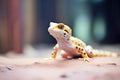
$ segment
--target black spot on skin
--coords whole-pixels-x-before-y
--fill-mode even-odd
[[[78,49],[77,45],[76,48],[77,49]]]
[[[80,48],[79,49],[80,51]]]
[[[83,51],[83,47],[81,50]]]
[[[80,46],[80,44],[77,45]]]
[[[66,35],[66,33],[63,34]]]
[[[51,54],[54,55],[54,53]]]
[[[86,53],[83,54],[86,55]]]

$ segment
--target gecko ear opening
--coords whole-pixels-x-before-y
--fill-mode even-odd
[[[66,25],[65,24],[65,29],[64,29],[68,34],[72,35],[72,31],[70,27]]]
[[[70,29],[68,30],[63,30],[66,31],[70,36],[72,34]]]

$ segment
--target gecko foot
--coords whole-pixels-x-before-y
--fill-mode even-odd
[[[84,58],[84,62],[85,61],[89,62],[90,60],[90,58]]]

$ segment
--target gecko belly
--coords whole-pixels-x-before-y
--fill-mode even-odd
[[[79,54],[75,51],[77,50],[71,47],[67,48],[69,47],[65,48],[62,48],[61,55],[62,58],[80,58],[81,56],[81,54]]]
[[[73,48],[68,47],[70,48],[66,47],[68,48],[62,48],[61,55],[62,58],[82,58],[81,54],[79,54],[75,51],[77,50]],[[91,58],[93,54],[86,52],[89,57]]]
[[[61,57],[64,58],[82,58],[81,54],[73,54],[65,52],[61,52]]]

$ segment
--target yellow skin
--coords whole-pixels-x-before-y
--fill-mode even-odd
[[[57,40],[57,44],[54,46],[51,56],[51,58],[54,58],[52,59],[56,58],[56,55],[59,49],[63,51],[62,52],[61,54],[63,55],[62,57],[64,57],[64,55],[68,55],[67,56],[66,58],[73,58],[75,56],[81,56],[83,57],[85,61],[89,61],[89,57],[100,56],[111,56],[116,57],[117,55],[118,54],[109,52],[103,51],[101,51],[93,49],[92,48],[91,46],[86,46],[86,44],[81,40],[72,36],[71,33],[72,35],[72,29],[71,31],[70,27],[62,23],[58,23],[50,22],[50,28],[49,26],[48,31],[50,34],[51,35]]]

